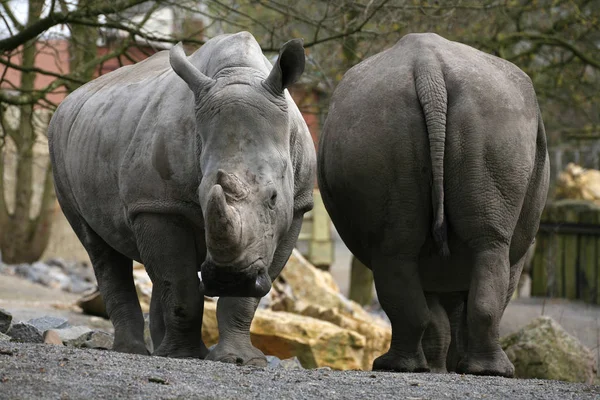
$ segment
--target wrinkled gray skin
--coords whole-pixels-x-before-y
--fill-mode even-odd
[[[151,305],[151,332],[156,356],[197,357],[246,364],[266,365],[265,356],[250,343],[249,328],[260,297],[266,294],[288,259],[298,236],[304,212],[311,209],[315,162],[314,145],[303,118],[285,88],[298,79],[304,68],[304,50],[299,39],[285,44],[273,69],[250,33],[216,36],[187,59],[180,45],[157,54],[144,61],[103,76],[78,89],[61,103],[49,126],[49,141],[57,196],[64,213],[89,254],[115,331],[115,351],[147,354],[143,338],[144,323],[132,279],[132,259],[144,264],[154,284]],[[220,296],[217,311],[220,342],[209,354],[201,338],[203,295]],[[202,282],[197,278],[201,269]]]
[[[498,342],[500,319],[518,281],[526,253],[534,239],[547,194],[549,169],[545,133],[532,84],[526,74],[510,63],[461,44],[448,41],[434,34],[411,34],[403,38],[393,47],[366,60],[348,71],[334,93],[319,147],[319,183],[325,204],[339,233],[351,251],[373,271],[379,300],[392,323],[392,340],[389,352],[374,360],[374,369],[402,371],[443,371],[447,366],[462,373],[513,376],[514,369]]]

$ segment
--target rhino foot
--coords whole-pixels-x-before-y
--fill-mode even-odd
[[[267,361],[263,352],[251,345],[247,345],[240,348],[234,348],[228,345],[224,345],[220,342],[210,351],[206,358],[207,360],[218,361],[227,363],[231,363],[239,365],[248,365],[260,367],[267,367]]]
[[[207,355],[208,351],[204,345],[199,347],[181,346],[170,346],[163,341],[153,354],[153,355],[158,356],[174,358],[187,358],[204,359]]]
[[[514,377],[514,366],[508,358],[503,350],[499,349],[493,353],[481,354],[471,354],[467,353],[464,358],[461,359],[457,366],[456,371],[459,373],[477,375],[484,375],[510,377]]]
[[[404,372],[429,372],[430,370],[428,366],[424,355],[422,351],[415,354],[401,354],[389,351],[373,361],[373,370]]]
[[[125,353],[145,355],[150,355],[150,353],[143,342],[132,342],[120,343],[116,341],[113,345],[113,351]]]

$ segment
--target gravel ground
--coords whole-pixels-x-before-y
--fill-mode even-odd
[[[263,369],[237,366],[208,361],[171,359],[123,354],[107,351],[78,349],[47,345],[23,344],[5,342],[0,344],[0,399],[172,399],[176,398],[213,399],[437,399],[599,399],[600,386],[538,380],[523,380],[488,377],[478,377],[453,374],[405,374],[350,371]]]

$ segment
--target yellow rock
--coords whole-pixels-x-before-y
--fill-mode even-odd
[[[337,286],[329,273],[316,268],[305,259],[298,251],[294,250],[286,266],[281,273],[281,278],[291,287],[293,294],[293,299],[287,298],[283,301],[279,301],[278,306],[282,306],[286,311],[312,317],[330,322],[342,328],[352,330],[365,337],[366,342],[361,369],[370,370],[374,359],[388,350],[391,339],[391,329],[389,325],[379,318],[373,316],[366,311],[357,303],[342,296]]]
[[[282,359],[297,356],[304,368],[313,368],[327,366],[333,369],[344,370],[362,369],[364,350],[366,343],[364,336],[350,330],[341,328],[329,322],[286,312],[278,312],[267,310],[258,310],[251,326],[251,337],[252,343],[266,354],[275,355]]]
[[[144,266],[140,263],[134,262],[133,270],[133,274],[136,291],[139,299],[142,312],[147,313],[149,312],[151,295],[152,295],[152,283],[146,271]]]
[[[365,319],[361,319],[346,315],[341,314],[337,309],[328,309],[314,305],[309,305],[301,311],[302,315],[309,316],[330,322],[338,326],[358,333],[365,338],[365,347],[363,356],[361,369],[366,370],[370,370],[375,358],[384,353],[389,349],[391,338],[391,330],[389,326],[383,325],[376,321],[372,321]]]
[[[283,359],[290,358],[296,356],[305,368],[329,367],[339,370],[352,370],[363,369],[366,342],[365,337],[351,330],[342,328],[329,322],[314,318],[280,311],[273,311],[265,309],[258,309],[251,326],[251,340],[253,344],[267,355],[273,355]],[[211,301],[205,301],[202,335],[205,344],[209,347],[218,342],[218,331],[216,319],[216,303]]]
[[[337,285],[330,274],[315,267],[306,260],[297,249],[294,249],[286,265],[283,269],[280,276],[292,287],[295,297],[312,304],[319,304],[325,308],[340,307],[342,299]]]
[[[202,323],[202,338],[206,346],[209,347],[217,343],[219,337],[217,321],[216,314],[216,302],[212,300],[205,299],[204,306],[204,311]]]
[[[563,172],[559,175],[556,188],[556,199],[575,199],[593,201],[600,205],[600,171],[592,169],[585,169],[580,166],[573,163],[569,163]]]

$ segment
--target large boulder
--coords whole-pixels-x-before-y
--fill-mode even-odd
[[[542,316],[534,320],[529,324],[517,332],[502,338],[500,344],[515,367],[515,377],[522,378],[536,378],[588,383],[592,383],[596,376],[596,361],[592,352],[582,344],[574,337],[570,335],[555,321],[549,317]]]
[[[364,336],[365,340],[365,347],[363,355],[362,369],[370,370],[374,359],[388,350],[391,339],[391,330],[390,325],[381,319],[368,313],[361,305],[344,297],[330,274],[315,267],[302,256],[298,250],[294,250],[286,266],[283,270],[280,279],[290,286],[291,291],[281,290],[281,285],[273,285],[278,292],[279,297],[272,307],[278,309],[326,321]]]
[[[250,330],[252,343],[264,353],[270,355],[274,355],[281,359],[286,359],[297,357],[304,368],[328,367],[340,370],[349,370],[364,369],[364,353],[366,346],[365,338],[358,333],[321,320],[281,311],[274,311],[266,309],[259,309],[256,313]],[[208,347],[218,342],[218,332],[216,328],[216,302],[206,301],[203,322],[203,339]]]
[[[573,163],[569,163],[563,172],[560,173],[557,182],[555,195],[556,199],[575,199],[592,201],[600,205],[600,171],[592,169],[585,169],[580,166]]]

